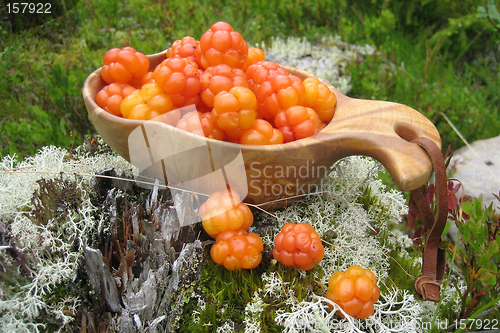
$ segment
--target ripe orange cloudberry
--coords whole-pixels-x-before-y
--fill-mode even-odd
[[[280,112],[275,116],[274,121],[275,126],[282,132],[284,143],[308,137],[318,132],[322,128],[322,123],[317,114],[313,109],[302,106],[292,106],[285,110]]]
[[[281,74],[277,74],[261,84],[257,90],[256,95],[258,103],[258,112],[266,119],[273,119],[279,112],[287,109],[292,106],[303,105],[306,97],[305,89],[301,79],[294,75],[289,74],[285,75]]]
[[[169,49],[167,50],[166,55],[167,58],[179,57],[182,58],[190,58],[194,60],[199,64],[194,53],[196,49],[200,42],[194,38],[190,36],[186,36],[181,39],[174,41]]]
[[[204,69],[221,64],[225,64],[233,68],[242,68],[248,55],[248,46],[246,42],[243,38],[240,33],[236,32],[227,22],[219,21],[204,33],[200,39],[199,46],[195,49],[195,54],[199,62]]]
[[[137,89],[139,89],[144,85],[148,83],[154,83],[153,72],[149,71],[146,74],[139,78],[134,78],[128,82],[131,85]]]
[[[279,74],[284,75],[288,75],[288,72],[279,66],[277,63],[268,61],[259,61],[249,66],[245,72],[247,77],[248,83],[248,87],[256,93],[257,93],[258,89],[263,82],[268,81],[274,76]]]
[[[137,89],[123,100],[120,107],[120,111],[125,118],[145,120],[149,120],[170,111],[174,109],[174,106],[171,99],[158,84],[154,83],[145,84],[141,89]]]
[[[211,138],[217,140],[224,140],[224,132],[217,126],[216,121],[214,121],[212,113],[203,113],[196,111],[192,111],[185,114],[176,125],[177,128],[199,135]]]
[[[344,272],[336,272],[330,277],[326,297],[336,303],[350,316],[360,319],[365,319],[374,313],[374,303],[379,299],[380,291],[375,274],[371,271],[363,268],[357,265],[353,265]]]
[[[173,57],[173,58],[166,59],[156,67],[153,73],[153,77],[155,81],[170,97],[175,107],[181,107],[193,104],[199,104],[200,100],[199,94],[202,88],[201,79],[202,72],[196,63],[193,59]]]
[[[256,119],[253,125],[248,129],[244,131],[239,141],[239,143],[243,144],[258,145],[279,144],[283,143],[283,136],[281,132],[277,129],[272,126],[269,122],[263,119]]]
[[[247,78],[245,74],[242,70],[233,68],[225,64],[207,68],[201,75],[202,90],[200,96],[205,105],[212,107],[214,106],[214,97],[219,93],[223,91],[227,91],[236,86],[248,87]]]
[[[252,269],[258,266],[262,259],[263,243],[261,238],[256,233],[249,233],[243,229],[236,230],[229,230],[219,233],[216,238],[216,244],[213,245],[211,249],[211,256],[215,263],[222,265],[228,270],[243,269]]]
[[[212,113],[217,120],[217,125],[225,132],[228,137],[235,138],[239,138],[243,134],[244,130],[249,129],[254,123],[256,119],[256,113],[257,103],[255,95],[250,89],[243,87],[234,87],[227,91],[223,91],[216,95],[214,99],[214,106]]]
[[[319,235],[312,226],[305,223],[287,223],[282,228],[281,232],[277,234],[274,241],[273,258],[287,266],[304,270],[309,270],[313,268],[315,264],[321,261],[324,256],[324,249]]]
[[[145,54],[137,51],[131,47],[124,47],[123,49],[113,48],[107,51],[103,59],[103,66],[101,72],[102,79],[108,83],[118,82],[121,83],[127,83],[133,79],[137,79],[142,77],[148,72],[150,64],[148,59]]]
[[[326,84],[322,82],[317,78],[307,78],[302,82],[305,88],[306,94],[306,100],[304,105],[313,109],[318,115],[323,122],[329,122],[333,117],[335,112],[337,100],[336,95],[330,90]]]
[[[259,48],[252,47],[248,47],[248,55],[246,59],[242,68],[242,70],[246,72],[249,66],[261,61],[265,61],[265,54],[263,50]]]
[[[97,104],[103,109],[117,116],[122,116],[120,109],[120,105],[124,98],[131,94],[136,89],[128,84],[116,83],[116,82],[105,86],[98,92],[95,99]]]
[[[253,214],[247,205],[240,200],[240,196],[236,192],[227,190],[213,193],[199,208],[199,214],[202,220],[202,225],[207,234],[214,238],[222,231],[242,229],[247,230],[253,223]]]

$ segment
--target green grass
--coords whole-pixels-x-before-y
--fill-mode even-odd
[[[500,122],[498,118],[499,74],[499,60],[495,54],[500,36],[495,18],[477,18],[478,6],[485,6],[482,0],[381,1],[377,0],[351,2],[346,0],[328,1],[281,0],[221,1],[216,0],[173,2],[136,0],[124,2],[115,0],[81,1],[65,15],[40,27],[14,33],[2,22],[0,33],[0,68],[3,74],[0,83],[0,103],[4,106],[0,111],[0,152],[2,156],[15,153],[22,157],[32,155],[40,146],[52,144],[68,148],[81,143],[85,134],[96,133],[88,119],[81,95],[81,88],[87,75],[100,66],[103,55],[109,48],[130,45],[147,54],[164,50],[175,40],[187,35],[198,38],[210,25],[219,20],[228,21],[251,44],[270,41],[271,37],[304,36],[313,42],[325,35],[340,35],[344,41],[357,44],[371,43],[377,47],[376,55],[350,69],[353,75],[351,96],[395,101],[406,104],[422,112],[437,125],[445,144],[457,148],[463,144],[443,117],[443,112],[470,141],[491,137],[500,133]],[[395,66],[382,66],[387,60]]]

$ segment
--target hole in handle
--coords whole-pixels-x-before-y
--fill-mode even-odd
[[[420,137],[424,136],[424,133],[417,127],[413,125],[412,124],[399,122],[399,123],[394,124],[393,128],[396,134],[404,140],[410,142]]]

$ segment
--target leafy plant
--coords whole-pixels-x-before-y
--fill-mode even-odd
[[[466,288],[462,295],[462,307],[457,319],[471,318],[474,311],[487,304],[493,307],[500,299],[498,288],[500,281],[500,264],[497,259],[500,251],[500,215],[495,212],[492,203],[487,207],[483,206],[482,197],[458,201],[455,209],[451,211],[450,216],[458,228],[458,238],[456,244],[447,244],[448,251],[466,283]],[[500,201],[500,197],[496,194],[496,198]]]
[[[500,30],[500,14],[497,9],[495,0],[488,0],[488,4],[485,6],[478,6],[477,9],[477,17],[480,18],[484,18],[488,19],[493,26]]]

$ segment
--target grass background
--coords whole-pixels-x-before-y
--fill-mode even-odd
[[[500,16],[493,0],[412,0],[398,1],[376,0],[349,1],[345,0],[253,0],[243,1],[211,0],[202,1],[80,0],[70,11],[54,20],[25,30],[10,24],[5,15],[6,7],[2,1],[0,37],[0,121],[0,152],[2,156],[15,153],[21,158],[35,153],[40,146],[54,144],[68,149],[81,143],[85,135],[96,132],[88,119],[81,95],[81,89],[86,76],[101,65],[101,60],[107,50],[113,47],[131,46],[146,54],[155,53],[168,48],[173,41],[187,35],[197,38],[217,20],[228,21],[251,44],[270,41],[272,37],[302,36],[314,43],[326,35],[338,35],[348,43],[374,45],[377,50],[372,57],[351,67],[352,83],[351,97],[386,100],[403,103],[420,111],[438,127],[445,147],[459,148],[463,143],[442,115],[446,115],[469,141],[492,137],[500,134],[500,122],[498,109],[500,92],[499,77]]]

